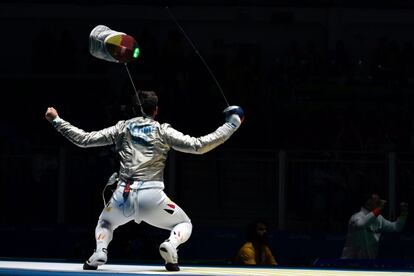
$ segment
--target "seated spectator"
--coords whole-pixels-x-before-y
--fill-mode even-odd
[[[239,250],[236,256],[235,263],[239,265],[278,265],[269,247],[268,243],[267,226],[265,222],[261,221],[255,221],[250,223],[247,228],[247,240]]]

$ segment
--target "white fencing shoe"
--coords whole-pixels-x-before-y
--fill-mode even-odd
[[[168,241],[170,240],[167,240],[161,244],[159,248],[159,250],[160,254],[165,261],[165,266],[168,271],[179,271],[180,269],[178,265],[178,256],[176,248]]]
[[[96,270],[98,266],[105,264],[107,261],[107,249],[105,248],[101,249],[103,250],[95,251],[89,259],[84,263],[83,268],[85,270]]]

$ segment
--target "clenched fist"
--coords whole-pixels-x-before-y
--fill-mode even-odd
[[[51,107],[48,107],[48,108],[45,114],[45,118],[50,122],[52,122],[57,116],[58,118],[58,113],[55,108]]]

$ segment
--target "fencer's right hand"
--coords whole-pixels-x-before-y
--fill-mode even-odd
[[[224,109],[223,112],[225,114],[225,118],[226,122],[230,123],[238,127],[240,126],[244,119],[244,113],[243,109],[239,106],[232,105],[234,106],[230,106]]]
[[[55,108],[51,107],[48,107],[46,112],[45,114],[45,118],[50,122],[52,122],[57,116],[58,118],[58,113]]]

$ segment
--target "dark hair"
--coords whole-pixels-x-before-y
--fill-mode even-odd
[[[361,194],[360,200],[360,204],[363,206],[365,206],[368,202],[368,201],[372,199],[373,195],[380,195],[375,191],[371,191],[369,192],[368,192]]]
[[[247,226],[246,239],[248,241],[255,241],[257,238],[257,226],[260,224],[264,224],[267,228],[268,224],[266,221],[258,219],[258,220],[251,221]]]
[[[139,94],[141,101],[142,107],[144,111],[147,116],[151,116],[154,112],[155,111],[157,106],[158,106],[158,98],[155,92],[153,91],[140,91]]]

